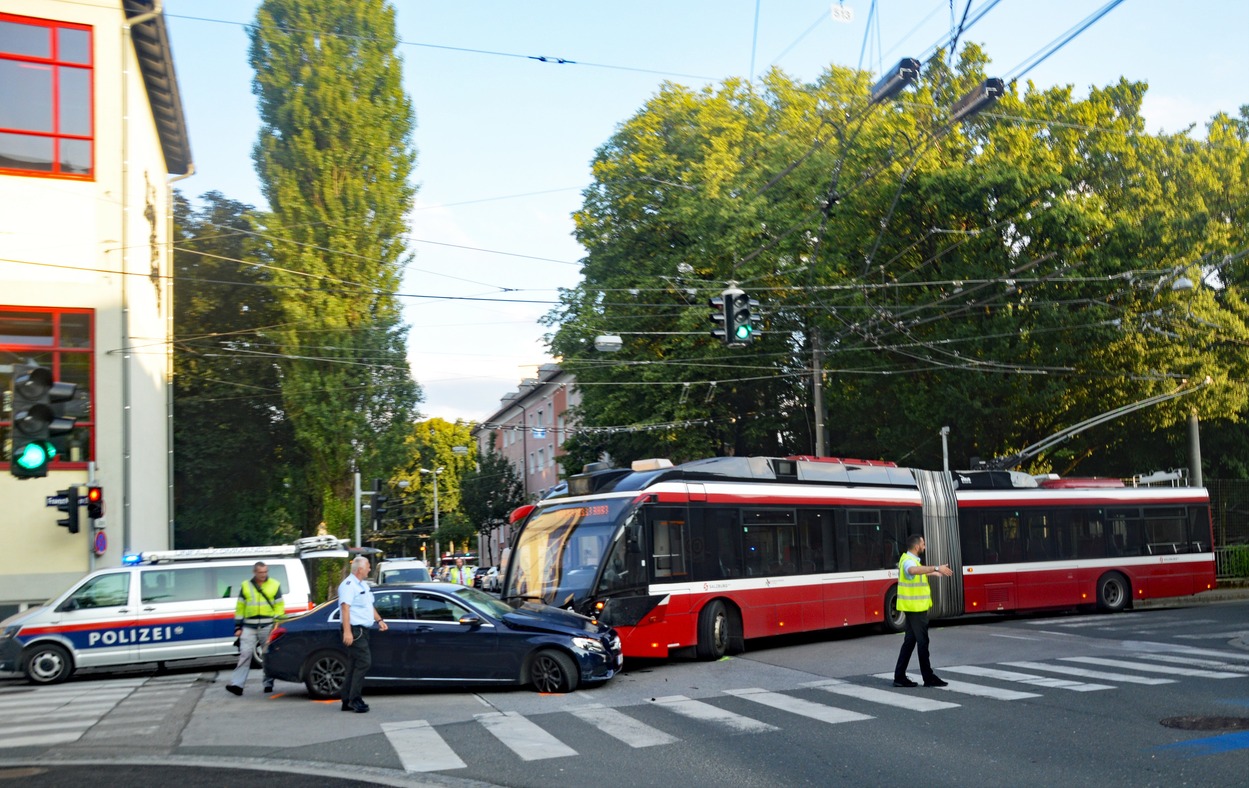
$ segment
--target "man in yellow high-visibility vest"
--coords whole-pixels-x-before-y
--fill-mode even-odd
[[[473,584],[473,571],[471,567],[465,566],[464,562],[462,558],[455,558],[455,565],[449,570],[448,577],[449,582],[455,583],[471,587]]]
[[[242,695],[252,659],[258,645],[262,658],[266,651],[269,637],[275,621],[285,616],[285,608],[279,581],[269,577],[267,565],[262,561],[257,561],[253,566],[254,577],[242,583],[236,606],[234,633],[240,648],[240,652],[236,667],[226,688],[233,695]],[[266,675],[263,682],[263,691],[267,693],[273,690],[274,680]]]
[[[928,575],[952,576],[953,572],[947,565],[927,566],[920,563],[920,557],[925,551],[926,545],[924,536],[913,535],[908,538],[908,550],[900,557],[896,608],[905,614],[905,635],[894,673],[893,686],[898,687],[915,687],[919,685],[906,675],[912,653],[918,646],[919,660],[924,685],[930,687],[940,687],[948,685],[933,672],[930,662],[928,628],[928,610],[933,606]]]

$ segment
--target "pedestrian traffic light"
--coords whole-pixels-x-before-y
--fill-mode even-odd
[[[20,479],[46,477],[49,465],[57,453],[51,438],[70,432],[74,426],[74,419],[61,416],[58,405],[73,398],[77,388],[75,384],[54,381],[50,369],[33,364],[14,364],[13,368],[11,398],[13,416],[11,434],[10,469],[12,475]]]
[[[66,515],[57,521],[58,526],[66,527],[70,534],[78,534],[80,519],[78,487],[72,486],[64,490],[60,490],[56,494],[58,510]]]
[[[387,512],[386,505],[389,497],[383,493],[383,480],[380,478],[375,478],[373,484],[371,518],[373,522],[373,527],[375,531],[380,527]]]
[[[102,527],[102,523],[97,523],[104,518],[104,504],[102,488],[97,486],[89,486],[87,490],[87,517],[93,527]]]

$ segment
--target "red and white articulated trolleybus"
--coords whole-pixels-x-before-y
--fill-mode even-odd
[[[632,468],[589,471],[569,479],[569,494],[515,510],[516,532],[503,593],[504,599],[532,600],[576,610],[616,627],[628,657],[665,657],[679,649],[709,660],[741,650],[749,638],[876,623],[894,632],[903,622],[895,607],[897,563],[911,533],[926,536],[926,563],[948,563],[956,575],[934,581],[934,616],[1089,605],[1114,612],[1136,600],[1191,595],[1215,587],[1215,568],[1207,491],[1188,487],[1126,487],[1115,479],[1041,479],[1010,471],[924,471],[882,462],[843,459],[734,457],[706,459],[676,466],[665,460],[637,461]]]

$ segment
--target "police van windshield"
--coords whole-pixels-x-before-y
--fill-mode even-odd
[[[542,509],[525,524],[509,559],[511,575],[503,598],[535,601],[561,606],[580,601],[589,593],[603,558],[622,516],[630,507],[630,498],[608,498],[557,505]]]

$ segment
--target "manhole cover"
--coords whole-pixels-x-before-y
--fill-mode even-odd
[[[1167,727],[1184,730],[1207,731],[1228,731],[1249,730],[1249,718],[1208,716],[1182,716],[1162,719],[1161,724]]]

